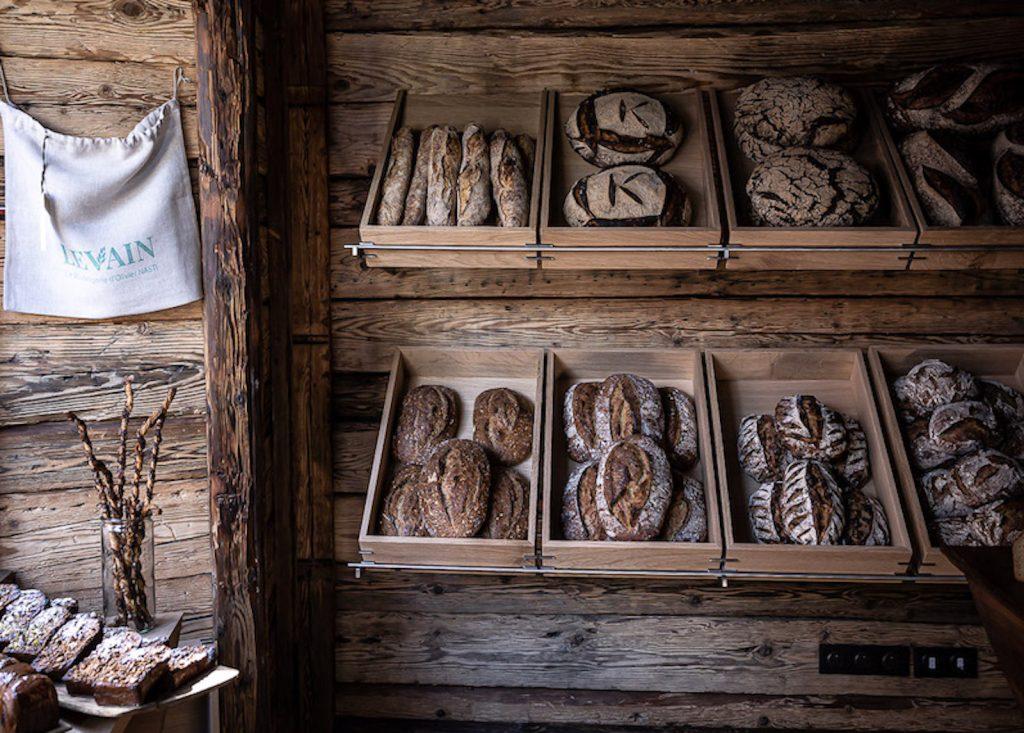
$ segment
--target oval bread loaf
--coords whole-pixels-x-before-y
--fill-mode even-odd
[[[450,126],[441,126],[436,129],[430,140],[429,159],[427,179],[426,221],[429,226],[454,226],[457,222],[458,188],[458,179],[461,166],[461,143],[458,131]]]
[[[462,143],[462,158],[458,184],[458,211],[457,218],[459,226],[479,226],[485,223],[491,211],[491,178],[489,148],[486,134],[479,125],[471,124],[464,129]]]
[[[1018,123],[1001,131],[994,142],[994,160],[993,179],[996,204],[1002,221],[1009,226],[1024,227],[1024,123]]]
[[[653,539],[660,533],[671,498],[672,482],[669,464],[663,450],[656,442],[645,436],[635,435],[612,444],[603,454],[598,467],[596,501],[597,513],[608,539],[620,541],[641,541]]]
[[[421,503],[426,528],[430,536],[452,538],[475,536],[483,526],[487,518],[491,492],[491,477],[490,464],[483,447],[473,441],[461,439],[451,439],[442,443],[436,448],[423,468]]]
[[[665,427],[665,443],[669,459],[677,469],[685,469],[697,462],[699,455],[696,409],[692,398],[680,389],[673,387],[663,387],[659,389],[662,398]]]
[[[664,419],[660,395],[653,383],[646,379],[632,374],[614,374],[606,378],[600,386],[595,401],[595,432],[600,446],[605,448],[616,442],[634,435],[644,435],[660,443],[663,437]]]
[[[599,457],[599,445],[596,433],[595,416],[596,398],[601,385],[597,382],[574,383],[565,394],[563,406],[563,419],[568,452],[573,461],[584,462]]]
[[[563,491],[563,501],[561,514],[563,531],[565,539],[578,541],[591,540],[597,541],[607,539],[606,534],[598,516],[596,502],[598,462],[593,462],[579,466],[570,476]]]
[[[707,540],[707,515],[704,488],[701,482],[677,472],[673,476],[673,494],[661,535],[662,539],[673,542],[703,542]]]
[[[393,140],[387,169],[382,184],[381,200],[378,209],[377,223],[381,225],[393,226],[401,224],[405,202],[412,173],[415,144],[415,132],[407,127],[402,127],[396,133]]]
[[[783,535],[795,544],[812,545],[823,545],[840,544],[845,524],[845,506],[841,489],[831,472],[822,462],[809,460],[792,462],[786,469],[780,497],[780,512]]]
[[[977,164],[964,146],[950,136],[938,132],[918,131],[907,136],[900,144],[900,152],[910,175],[911,181],[931,225],[955,227],[984,223],[988,217],[988,205],[981,191]]]
[[[530,201],[530,195],[526,181],[526,171],[523,157],[514,139],[504,130],[498,130],[492,134],[490,144],[490,162],[492,173],[492,186],[497,215],[498,225],[504,227],[524,227],[528,225]]]
[[[431,145],[431,139],[437,126],[429,126],[420,133],[414,168],[406,197],[401,224],[405,226],[415,226],[423,224],[425,219],[429,164]]]
[[[671,158],[683,137],[683,128],[676,114],[663,102],[640,92],[626,89],[602,91],[588,96],[578,105],[565,123],[565,133],[573,149],[587,161],[601,167],[631,163],[657,165],[663,164]]]
[[[637,227],[658,226],[689,226],[692,216],[692,209],[689,197],[680,182],[668,172],[639,165],[619,165],[582,177],[572,186],[563,203],[563,212],[567,223],[573,227],[596,226],[604,227],[621,226]]]
[[[806,459],[831,460],[839,457],[847,448],[846,430],[843,416],[822,403],[812,395],[793,395],[781,398],[775,409],[775,424],[783,447],[795,458]]]

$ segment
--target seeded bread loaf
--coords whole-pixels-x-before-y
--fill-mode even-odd
[[[93,692],[96,702],[101,705],[137,706],[147,703],[151,698],[151,694],[169,673],[170,649],[162,644],[149,644],[135,648],[113,659],[96,677]]]
[[[669,460],[678,469],[686,469],[697,462],[699,455],[696,409],[692,398],[681,390],[674,387],[663,387],[659,389],[661,397],[665,424],[664,439]]]
[[[211,643],[200,643],[176,648],[171,650],[168,664],[173,689],[177,689],[191,682],[215,667],[217,658],[215,645]]]
[[[450,388],[438,385],[422,385],[412,389],[405,395],[400,409],[394,441],[395,455],[401,463],[422,465],[436,446],[443,441],[454,437],[459,422],[458,397]]]
[[[561,516],[564,537],[568,540],[603,540],[607,537],[597,513],[596,499],[598,463],[592,462],[579,466],[570,476],[563,491],[563,499]]]
[[[411,179],[416,139],[414,131],[407,127],[402,127],[394,135],[386,171],[381,186],[381,198],[378,210],[377,223],[381,225],[394,226],[402,222],[404,204]]]
[[[73,666],[63,677],[66,688],[71,695],[92,695],[96,680],[113,661],[142,644],[142,636],[135,631],[124,627],[114,627],[105,629],[101,640],[94,650],[81,661]]]
[[[34,617],[45,609],[47,605],[47,597],[39,590],[22,590],[18,597],[7,606],[0,620],[0,650],[4,649],[31,621]]]
[[[28,662],[34,659],[42,650],[53,634],[71,618],[72,614],[67,608],[60,605],[52,605],[39,613],[26,625],[20,628],[12,637],[5,649],[5,653],[22,661]]]
[[[640,165],[619,165],[584,176],[575,182],[563,200],[563,213],[568,224],[574,227],[622,227],[689,226],[692,218],[692,203],[683,185],[671,174],[663,170]]]
[[[608,377],[602,382],[595,400],[595,431],[600,447],[606,448],[616,442],[634,435],[642,435],[659,442],[663,440],[664,419],[660,393],[651,381],[633,374],[615,374]]]
[[[532,402],[522,395],[508,388],[493,388],[480,393],[475,400],[473,414],[474,440],[484,446],[499,463],[510,466],[519,464],[531,455],[533,446],[534,410]]]
[[[503,468],[498,471],[493,481],[490,506],[486,523],[481,534],[483,538],[510,540],[527,540],[530,519],[529,510],[529,481],[512,468]]]
[[[779,501],[782,535],[794,543],[806,545],[831,545],[840,543],[845,525],[845,508],[842,491],[830,470],[821,461],[801,460],[792,462],[786,469]]]
[[[598,467],[596,503],[598,517],[609,540],[642,541],[657,537],[663,525],[672,494],[672,482],[669,464],[662,448],[651,438],[641,435],[633,435],[611,445],[603,454]]]
[[[584,462],[599,457],[599,443],[596,435],[595,416],[596,398],[601,385],[598,381],[573,384],[567,391],[563,403],[563,418],[568,452],[573,461]]]
[[[491,474],[490,465],[484,448],[472,440],[452,439],[439,444],[423,468],[421,504],[423,508],[425,525],[430,536],[455,538],[475,536],[483,526],[487,517],[491,491]]]
[[[54,633],[40,653],[32,662],[32,666],[37,672],[58,680],[68,672],[70,668],[91,651],[101,638],[103,622],[96,613],[82,613],[74,616]]]
[[[573,149],[588,162],[601,167],[625,164],[640,164],[661,165],[671,158],[683,137],[684,130],[676,114],[664,102],[634,90],[624,89],[601,91],[590,95],[579,104],[565,123],[565,133]]]
[[[420,466],[408,464],[398,468],[393,476],[388,492],[385,496],[380,515],[379,533],[386,536],[427,536],[421,504],[421,478],[422,470]]]
[[[458,207],[457,222],[459,226],[480,226],[486,223],[491,210],[491,179],[489,146],[486,134],[478,124],[470,124],[464,130],[462,140],[462,158],[458,181]]]
[[[785,462],[784,450],[776,428],[774,416],[766,414],[753,414],[743,418],[740,425],[738,440],[738,449],[739,461],[745,472],[761,483],[781,480]]]
[[[704,487],[701,482],[677,472],[673,476],[673,493],[661,535],[661,539],[673,542],[705,542],[707,538],[707,513]]]

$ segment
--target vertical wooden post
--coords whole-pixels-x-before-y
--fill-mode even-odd
[[[269,50],[281,47],[277,39],[267,39],[268,5],[241,0],[194,0],[197,36],[201,224],[204,274],[211,530],[215,573],[214,620],[222,661],[241,670],[239,682],[223,691],[220,702],[221,731],[296,731],[297,691],[293,669],[295,655],[293,514],[290,495],[289,380],[288,258],[283,233],[283,201],[272,196],[273,182],[281,179],[286,139],[282,104],[272,97],[282,86],[274,76],[280,65]],[[258,170],[260,146],[266,152],[267,170]],[[257,76],[263,76],[264,98],[257,97]],[[257,19],[262,20],[263,44],[257,42]],[[259,114],[264,115],[263,137],[257,135]],[[260,185],[267,185],[267,195],[260,197]]]

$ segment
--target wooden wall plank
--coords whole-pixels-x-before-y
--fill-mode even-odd
[[[585,0],[516,0],[512,2],[467,3],[449,0],[440,3],[415,0],[329,0],[326,4],[327,28],[332,31],[425,30],[554,29],[616,29],[632,27],[687,27],[714,25],[787,23],[804,24],[850,21],[857,22],[1019,14],[1021,6],[997,0],[972,3],[968,6],[954,0],[912,0],[896,3],[879,0],[777,0],[770,2],[750,2],[746,0],[716,0],[697,2],[690,0],[657,0],[642,3],[608,2],[596,3]]]
[[[353,426],[335,426],[333,433],[333,447],[334,463],[333,480],[334,492],[338,494],[346,493],[366,494],[377,437],[377,425]]]
[[[360,560],[358,549],[358,542],[359,528],[365,496],[358,494],[343,494],[335,496],[333,517],[334,525],[334,557],[336,562],[341,563],[354,562]]]
[[[668,35],[653,34],[584,36],[521,33],[475,34],[415,33],[410,35],[341,33],[327,35],[331,101],[387,102],[393,100],[395,90],[405,88],[424,94],[459,94],[496,92],[538,92],[549,89],[587,91],[623,83],[653,91],[674,91],[698,84],[739,84],[769,73],[832,72],[842,78],[904,74],[911,68],[944,59],[971,60],[1018,57],[1021,23],[997,17],[955,21],[917,21],[870,25],[870,33],[859,27],[774,28],[728,34],[684,29]],[[985,44],[964,44],[964,38],[985,38]]]
[[[0,381],[5,387],[0,400],[0,425],[24,424],[63,419],[67,410],[74,410],[87,420],[115,419],[120,413],[123,375],[135,375],[137,413],[145,413],[160,405],[168,385],[177,386],[178,394],[172,408],[175,414],[201,414],[205,412],[202,324],[195,322],[120,324],[104,322],[87,327],[55,325],[0,326]]]
[[[337,686],[337,714],[370,718],[399,717],[406,719],[394,730],[413,731],[411,720],[472,721],[472,730],[481,730],[480,723],[514,721],[516,725],[529,724],[529,731],[544,731],[549,724],[624,726],[672,730],[743,729],[768,730],[786,729],[811,730],[892,731],[896,733],[933,730],[940,720],[944,730],[972,733],[1016,733],[1024,724],[1024,715],[1011,701],[1003,699],[932,699],[921,697],[884,697],[789,694],[784,696],[665,692],[629,692],[549,689],[545,688],[479,688],[466,686],[426,687],[410,685],[347,684]],[[381,730],[380,724],[363,729]],[[359,729],[345,724],[341,730]]]
[[[330,149],[329,174],[333,176],[370,176],[380,155],[380,149],[390,118],[394,96],[394,91],[380,103],[335,105],[329,106],[328,139]]]
[[[683,343],[702,346],[747,346],[786,343],[803,346],[913,340],[970,333],[969,339],[1011,340],[1024,334],[1024,321],[1017,300],[992,299],[968,301],[958,298],[923,298],[912,301],[894,298],[842,299],[797,297],[748,299],[661,299],[607,300],[596,298],[583,302],[568,299],[522,300],[359,301],[335,303],[333,315],[333,365],[337,370],[386,371],[396,346],[422,344],[497,347],[595,346],[613,343],[619,347],[672,347]]]
[[[85,60],[113,60],[170,63],[192,63],[195,57],[194,24],[190,0],[32,0],[8,3],[0,14],[0,35],[3,39],[3,53],[15,56],[38,57]]]

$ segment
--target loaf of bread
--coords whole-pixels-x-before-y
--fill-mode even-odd
[[[986,449],[959,458],[949,471],[951,479],[959,490],[958,502],[972,508],[977,508],[995,501],[1024,496],[1024,472],[1015,460],[996,450]]]
[[[529,507],[529,482],[513,468],[502,468],[497,472],[493,482],[489,513],[481,536],[485,538],[507,540],[527,540],[530,518]]]
[[[677,115],[665,104],[659,100],[634,90],[623,89],[597,92],[584,99],[571,114],[565,125],[565,133],[573,149],[587,161],[601,167],[625,164],[640,164],[661,165],[671,158],[683,137],[684,131]]]
[[[516,465],[527,459],[532,454],[534,422],[534,408],[532,402],[517,392],[506,388],[493,388],[480,393],[475,400],[473,415],[473,438],[487,449],[490,455],[500,463],[510,466]]]
[[[402,400],[394,441],[395,455],[401,463],[420,465],[424,463],[432,450],[442,441],[454,437],[459,422],[458,397],[450,388],[438,385],[421,385],[410,390]]]
[[[142,645],[142,636],[135,631],[124,627],[106,628],[101,640],[94,650],[80,662],[76,664],[64,675],[63,680],[69,693],[75,695],[92,695],[96,679],[103,673],[106,667],[129,651]]]
[[[405,226],[414,226],[423,224],[425,219],[428,178],[428,171],[430,163],[431,139],[437,126],[429,126],[420,133],[413,172],[409,182],[401,224]]]
[[[753,170],[746,184],[746,192],[750,201],[752,218],[757,225],[791,227],[849,227],[863,225],[869,221],[879,207],[879,190],[871,173],[849,155],[830,149],[790,148],[767,157]]]
[[[660,393],[651,381],[633,374],[615,374],[608,377],[602,382],[595,400],[595,431],[600,447],[606,448],[616,442],[634,435],[642,435],[661,443],[663,437],[664,419]]]
[[[1024,461],[1024,421],[1017,421],[1012,423],[1007,424],[1003,431],[1002,439],[999,445],[1002,452],[1018,461]]]
[[[935,532],[941,544],[956,546],[1010,546],[1024,534],[1024,499],[1016,499],[989,505],[967,516],[938,519],[934,523]]]
[[[590,540],[598,541],[606,539],[606,534],[598,516],[596,503],[598,463],[594,462],[581,465],[571,474],[563,490],[563,499],[561,515],[564,539],[577,541]]]
[[[782,445],[794,458],[803,459],[831,460],[837,458],[847,450],[847,441],[844,417],[825,405],[812,395],[793,395],[782,398],[776,406],[774,414],[776,427]]]
[[[681,183],[672,175],[665,171],[640,165],[618,165],[583,177],[574,183],[564,200],[563,211],[567,224],[576,227],[620,227],[689,226],[692,216],[692,207],[690,199]]]
[[[1017,227],[1024,226],[1024,123],[1018,123],[1008,127],[1000,132],[994,144],[994,159],[993,180],[996,205],[1003,223]]]
[[[680,470],[686,469],[697,462],[699,455],[696,409],[692,398],[680,389],[673,387],[663,387],[659,389],[661,395],[665,424],[665,433],[664,438],[668,457],[673,466]]]
[[[776,428],[774,416],[766,414],[752,414],[743,418],[740,424],[737,449],[740,463],[746,473],[762,484],[782,479],[785,462],[785,454]]]
[[[496,209],[498,224],[503,227],[526,227],[529,221],[530,193],[527,183],[526,165],[514,138],[504,130],[498,130],[491,136],[490,147],[491,182]]]
[[[47,733],[59,726],[59,710],[57,694],[53,683],[49,678],[33,672],[32,668],[20,663],[6,665],[0,672],[0,729],[5,733]]]
[[[563,419],[568,453],[574,461],[585,462],[599,457],[599,443],[596,435],[595,416],[596,398],[601,385],[597,382],[574,383],[566,392],[563,404]]]
[[[515,136],[515,141],[521,155],[523,162],[527,191],[531,191],[536,160],[536,144],[534,138],[527,134],[522,133]]]
[[[870,476],[870,467],[869,450],[866,436],[860,423],[854,417],[843,414],[843,418],[846,435],[846,451],[833,462],[845,489],[860,489],[866,484]]]
[[[171,650],[163,644],[147,644],[128,651],[117,657],[104,667],[96,677],[93,688],[93,696],[99,705],[137,706],[149,701],[157,686],[165,677],[169,677],[169,665]]]
[[[967,400],[943,405],[935,409],[929,421],[929,437],[940,449],[954,455],[965,455],[992,443],[998,428],[994,413],[985,403],[975,400]]]
[[[900,144],[900,152],[929,223],[935,226],[957,227],[985,223],[989,220],[988,204],[982,194],[977,164],[965,147],[949,135],[937,132],[919,131],[907,136]]]
[[[427,536],[420,499],[421,495],[421,466],[408,464],[397,468],[381,508],[379,530],[380,534],[388,536]]]
[[[778,544],[789,541],[782,532],[783,522],[781,511],[781,502],[782,486],[781,481],[770,480],[761,484],[751,495],[748,502],[748,513],[751,523],[751,531],[755,542],[763,544]]]
[[[40,653],[31,663],[34,670],[53,679],[58,680],[66,674],[74,664],[87,655],[101,639],[103,623],[96,613],[80,613],[70,619],[53,634]]]
[[[2,617],[0,617],[0,650],[4,649],[16,635],[26,628],[33,618],[47,607],[47,597],[39,590],[22,590],[18,597],[7,606]]]
[[[909,458],[914,467],[922,471],[929,471],[953,460],[956,456],[932,440],[929,428],[930,422],[928,418],[920,418],[907,426],[907,437],[909,444]]]
[[[864,546],[886,546],[890,544],[890,534],[888,520],[882,505],[876,498],[867,494],[858,488],[852,488],[846,492],[846,522],[843,540],[845,544]]]
[[[933,66],[911,75],[894,85],[886,100],[887,111],[894,124],[903,129],[947,130],[966,135],[986,135],[1010,124],[1024,121],[1024,99],[1019,91],[1024,84],[1024,70],[985,63],[955,63]]]
[[[377,224],[393,226],[401,224],[406,197],[412,173],[414,154],[416,143],[414,130],[403,126],[394,135],[386,171],[381,186],[381,198],[378,210]]]
[[[5,653],[22,661],[29,662],[39,654],[54,633],[69,620],[72,615],[71,611],[60,605],[52,605],[33,617],[27,625],[21,627],[11,638],[5,649]]]
[[[10,583],[3,584],[0,584],[0,614],[4,611],[10,603],[17,599],[21,592],[20,588],[16,584]]]
[[[652,439],[643,435],[632,435],[611,445],[603,454],[598,467],[596,501],[598,517],[609,540],[628,541],[650,540],[658,536],[663,525],[672,493],[672,480],[668,461],[662,448]]]
[[[461,164],[461,143],[459,133],[453,126],[439,126],[430,138],[427,177],[426,223],[430,226],[455,226],[457,222],[458,181]]]
[[[470,124],[464,129],[462,141],[462,159],[458,182],[458,213],[457,217],[459,226],[480,226],[486,223],[491,211],[491,177],[489,147],[486,133],[478,124]]]
[[[998,381],[990,379],[978,379],[977,384],[981,400],[989,406],[1000,420],[1009,423],[1020,421],[1024,421],[1024,395],[1013,388]]]
[[[763,79],[741,90],[736,100],[734,128],[738,143],[745,155],[757,162],[786,148],[834,148],[851,149],[856,139],[857,106],[851,94],[839,86],[815,77],[783,77]]]
[[[217,658],[215,645],[211,643],[199,643],[172,649],[168,661],[168,665],[173,688],[177,689],[191,682],[215,667]]]
[[[488,457],[483,447],[474,441],[459,439],[451,439],[440,444],[431,455],[423,469],[421,503],[426,527],[430,536],[452,538],[475,536],[483,526],[487,517],[491,491],[491,472]]]
[[[673,493],[661,535],[662,540],[674,542],[707,542],[707,514],[704,488],[700,481],[676,472],[673,475]]]
[[[899,383],[903,397],[907,401],[921,414],[929,414],[940,406],[977,397],[978,391],[974,377],[969,372],[936,359],[929,359],[921,362],[912,368]]]
[[[805,545],[824,545],[839,544],[842,539],[845,525],[845,506],[842,492],[830,469],[823,463],[811,460],[798,460],[787,466],[779,499],[782,535],[793,543]]]

